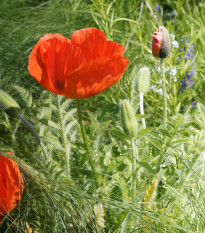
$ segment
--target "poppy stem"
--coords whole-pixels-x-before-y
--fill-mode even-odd
[[[143,97],[144,93],[142,92],[139,93],[140,101],[140,114],[143,115],[144,115],[143,99]],[[142,118],[142,123],[143,129],[147,129],[146,128],[145,118]]]
[[[167,119],[167,98],[166,85],[165,72],[164,67],[164,63],[163,59],[160,59],[161,70],[162,78],[162,82],[163,98],[163,120],[164,128],[166,127]]]
[[[135,144],[135,139],[133,138],[131,138],[132,150],[132,201],[134,202],[136,198],[136,187],[137,183],[136,178],[137,178],[136,174],[137,176],[136,171],[137,173],[136,168],[136,159],[138,159],[138,152],[137,148]]]
[[[67,170],[67,176],[69,180],[71,179],[70,172],[69,154],[69,148],[67,144],[66,136],[64,128],[63,119],[61,111],[60,101],[60,97],[61,96],[57,95],[57,100],[59,115],[61,128],[62,130],[63,141],[65,153],[66,166]]]
[[[78,117],[78,121],[81,128],[81,131],[84,143],[85,146],[88,154],[89,160],[92,170],[93,174],[96,184],[97,188],[99,188],[99,182],[97,176],[97,174],[94,161],[92,157],[88,141],[83,122],[81,114],[81,111],[79,99],[76,99],[76,104]]]

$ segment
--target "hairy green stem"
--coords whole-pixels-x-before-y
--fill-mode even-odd
[[[136,160],[138,156],[138,154],[137,147],[136,147],[134,138],[131,138],[132,150],[132,201],[135,201],[136,197],[136,187],[137,183],[136,178]]]
[[[79,99],[76,99],[76,104],[78,116],[78,121],[81,128],[81,131],[84,143],[85,146],[87,151],[90,164],[96,184],[97,188],[99,188],[99,183],[96,170],[95,165],[93,158],[91,154],[90,148],[88,142],[87,136],[86,134],[84,125],[81,114],[81,110],[80,106]]]
[[[140,114],[143,115],[144,115],[143,99],[143,94],[145,93],[141,92],[139,93],[140,101]],[[142,118],[142,123],[143,129],[147,129],[146,128],[145,118]]]
[[[163,98],[163,120],[164,128],[166,127],[167,119],[167,99],[166,84],[165,73],[164,66],[164,62],[162,58],[160,62],[161,66],[162,82]]]
[[[60,98],[58,94],[57,96],[57,101],[59,114],[60,122],[61,127],[63,136],[63,141],[65,153],[66,166],[67,170],[67,175],[68,179],[71,179],[70,170],[69,155],[67,142],[64,128],[63,119],[61,111],[60,102]]]

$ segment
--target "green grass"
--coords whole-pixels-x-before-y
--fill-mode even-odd
[[[10,94],[21,106],[22,114],[33,126],[42,140],[47,155],[43,154],[41,148],[27,127],[17,119],[10,117],[0,110],[0,154],[4,154],[8,151],[13,151],[15,156],[11,157],[19,164],[24,176],[25,187],[21,203],[0,226],[0,232],[25,232],[25,222],[41,233],[66,232],[118,232],[123,233],[140,232],[199,233],[205,231],[205,189],[205,84],[205,5],[203,1],[158,1],[159,11],[155,9],[156,2],[151,0],[141,2],[132,0],[106,0],[61,0],[38,1],[24,0],[2,0],[0,7],[0,88]],[[126,47],[125,55],[129,60],[129,65],[120,82],[101,94],[81,101],[82,112],[86,132],[100,182],[100,188],[96,189],[86,150],[77,120],[75,101],[60,97],[60,108],[56,95],[44,90],[30,75],[27,69],[29,55],[36,42],[46,33],[60,33],[69,38],[74,31],[86,27],[100,28],[110,40],[116,41]],[[153,58],[151,49],[152,35],[161,24],[175,35],[175,39],[179,44],[179,48],[172,48],[169,56],[165,61],[166,68],[177,70],[175,82],[171,77],[170,72],[166,72],[168,100],[168,118],[167,127],[163,129],[163,97],[152,89],[145,95],[144,102],[147,130],[142,129],[139,105],[139,94],[133,86],[136,72],[143,66],[149,67],[151,74],[151,84],[160,89],[161,74],[157,70],[160,60]],[[124,99],[129,99],[135,112],[139,127],[139,132],[136,138],[139,158],[137,162],[137,186],[136,201],[132,201],[132,146],[129,138],[123,131],[120,113],[120,101]],[[181,81],[187,80],[185,73],[195,67],[194,84],[182,91]],[[103,203],[105,228],[101,228],[98,221],[100,217],[95,217],[94,206]],[[66,174],[65,149],[69,152],[72,180],[68,181]],[[193,62],[184,58],[193,44]],[[193,101],[197,101],[195,108],[191,107]],[[59,116],[60,111],[63,126]],[[62,135],[66,135],[65,142]]]

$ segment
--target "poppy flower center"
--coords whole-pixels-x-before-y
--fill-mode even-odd
[[[55,80],[54,85],[57,90],[61,92],[63,91],[64,85],[65,84],[63,80]]]

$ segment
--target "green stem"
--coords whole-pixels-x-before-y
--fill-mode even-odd
[[[136,160],[138,156],[138,154],[137,147],[136,147],[134,138],[131,138],[132,150],[132,201],[135,201],[136,197],[136,187],[137,183],[136,178]]]
[[[97,176],[97,174],[94,161],[91,154],[90,148],[88,142],[87,136],[85,130],[85,129],[82,118],[81,114],[81,110],[80,106],[79,99],[76,99],[76,104],[78,116],[78,121],[81,128],[81,131],[84,143],[85,146],[87,151],[90,164],[96,184],[97,188],[99,188],[99,182]]]
[[[162,58],[160,62],[161,66],[162,80],[163,99],[163,120],[164,128],[166,127],[167,119],[167,98],[166,85],[165,72],[164,67],[164,63]]]
[[[140,101],[140,114],[143,115],[144,115],[143,99],[143,97],[144,93],[142,92],[139,93]],[[146,129],[146,125],[145,118],[142,118],[142,123],[143,129]]]
[[[66,137],[64,128],[63,119],[61,111],[60,102],[60,97],[61,96],[57,95],[57,101],[59,114],[60,122],[61,127],[63,136],[63,141],[65,153],[66,166],[67,170],[67,175],[68,179],[71,179],[70,170],[69,158],[68,147]]]

